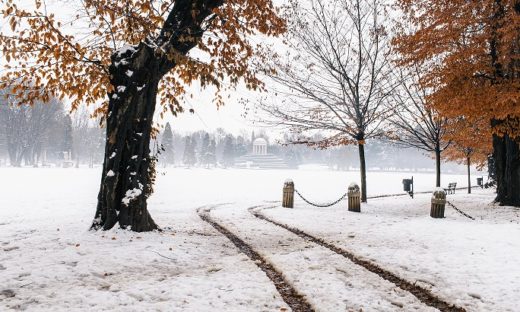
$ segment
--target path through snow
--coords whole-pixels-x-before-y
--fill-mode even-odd
[[[304,295],[317,311],[357,311],[368,308],[373,311],[402,311],[403,307],[407,311],[432,311],[436,310],[421,303],[418,299],[387,281],[327,249],[307,241],[281,228],[267,222],[258,220],[248,212],[247,207],[228,205],[212,211],[212,216],[232,232],[249,244],[286,276],[287,280],[292,283],[297,290]]]

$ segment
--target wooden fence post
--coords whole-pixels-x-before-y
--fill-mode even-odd
[[[444,218],[445,207],[446,201],[446,193],[443,189],[437,188],[433,193],[431,200],[431,207],[430,216],[433,218]]]
[[[360,189],[358,185],[352,182],[348,188],[348,211],[356,212],[360,212]]]
[[[294,190],[295,190],[293,181],[289,179],[285,181],[283,189],[283,195],[282,206],[286,208],[293,208],[294,204]]]

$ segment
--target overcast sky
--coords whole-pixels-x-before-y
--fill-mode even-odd
[[[227,131],[237,134],[244,130],[249,132],[257,128],[266,128],[261,125],[252,121],[258,118],[249,112],[246,119],[245,114],[246,111],[240,101],[241,97],[251,99],[257,96],[255,93],[248,91],[243,87],[239,87],[236,91],[229,94],[230,98],[225,101],[226,105],[218,109],[212,102],[214,92],[202,90],[198,86],[191,89],[194,95],[193,99],[189,100],[184,106],[187,112],[191,107],[195,110],[194,114],[188,113],[180,114],[177,118],[168,113],[164,120],[156,120],[162,123],[171,122],[174,130],[182,133],[200,130],[212,131],[218,128],[223,128]],[[75,2],[72,0],[46,0],[48,10],[54,13],[59,17],[65,18],[71,15],[74,11],[69,4]],[[30,8],[34,6],[34,0],[17,0],[17,6],[25,8]],[[0,18],[0,31],[9,32],[9,28],[6,19]],[[5,59],[0,56],[0,73],[5,65]],[[64,2],[69,2],[68,6],[63,5]],[[275,135],[270,127],[268,131]]]

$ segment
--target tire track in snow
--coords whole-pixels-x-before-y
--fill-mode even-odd
[[[370,261],[364,260],[353,253],[349,251],[336,246],[320,238],[307,233],[301,230],[279,222],[272,219],[266,216],[258,210],[263,209],[274,208],[278,206],[271,206],[265,207],[259,206],[255,206],[248,209],[251,214],[257,218],[271,223],[287,230],[310,242],[317,244],[330,250],[335,253],[340,255],[346,258],[355,264],[361,266],[369,271],[394,284],[398,287],[412,294],[423,303],[444,312],[465,312],[465,309],[454,305],[447,302],[435,295],[429,290],[416,285],[377,265]]]
[[[215,228],[219,232],[229,239],[239,250],[250,258],[260,269],[266,273],[267,277],[271,280],[283,299],[294,312],[315,312],[311,305],[307,302],[303,296],[296,291],[290,283],[286,281],[281,272],[277,271],[272,264],[266,260],[249,245],[210,217],[211,210],[221,205],[215,205],[217,206],[203,207],[196,210],[200,218]]]

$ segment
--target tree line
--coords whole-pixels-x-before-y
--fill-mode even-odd
[[[520,41],[518,35],[520,5],[518,1],[449,2],[400,0],[393,6],[386,0],[317,0],[301,1],[291,0],[285,9],[287,30],[282,36],[289,50],[281,57],[276,57],[279,52],[278,46],[273,48],[271,64],[276,70],[266,74],[271,92],[256,103],[268,117],[263,119],[265,123],[284,127],[300,135],[292,143],[326,148],[348,145],[357,146],[361,181],[362,201],[366,201],[366,146],[370,139],[386,139],[404,147],[419,149],[435,158],[436,186],[441,186],[441,159],[448,159],[466,164],[469,178],[471,164],[482,167],[489,163],[498,186],[496,200],[501,204],[520,206],[520,173],[518,91]],[[393,15],[400,15],[398,20],[391,19]],[[324,134],[316,139],[315,132]]]
[[[238,135],[226,132],[224,128],[219,128],[212,132],[201,130],[186,134],[181,134],[173,131],[168,122],[157,141],[162,143],[158,146],[160,155],[159,161],[166,165],[170,165],[174,164],[188,167],[192,167],[196,166],[210,168],[216,167],[231,168],[236,165],[235,160],[240,157],[251,153],[253,141],[260,136],[268,141],[268,152],[285,160],[289,167],[296,169],[301,162],[301,155],[304,153],[311,153],[310,149],[303,149],[292,146],[283,146],[283,140],[270,139],[268,134],[264,131],[253,131],[249,133],[243,129]]]
[[[59,165],[66,160],[71,161],[75,166],[86,165],[90,167],[101,164],[103,160],[104,130],[97,120],[93,120],[87,110],[81,108],[70,115],[61,102],[55,99],[49,103],[32,106],[26,106],[0,98],[0,119],[2,123],[0,130],[0,158],[9,160],[9,164],[13,167]],[[176,165],[180,166],[213,168],[217,167],[234,168],[236,159],[252,151],[252,142],[257,136],[267,139],[269,153],[285,160],[290,168],[296,168],[302,164],[318,164],[325,165],[334,170],[347,170],[358,167],[356,155],[351,147],[337,147],[326,150],[300,145],[291,145],[296,137],[286,134],[280,139],[271,139],[265,131],[248,132],[243,129],[240,134],[227,133],[222,127],[210,133],[202,130],[186,134],[181,134],[173,130],[169,122],[159,132],[158,137],[151,142],[152,151],[159,154],[158,163],[163,166]],[[418,150],[400,151],[398,147],[390,141],[375,140],[367,147],[367,167],[377,170],[420,170],[428,167],[428,159]]]
[[[29,166],[44,166],[59,165],[66,161],[77,166],[86,162],[91,168],[94,163],[100,163],[103,158],[104,135],[103,130],[97,123],[90,118],[90,114],[84,109],[77,110],[71,115],[65,109],[63,103],[54,98],[46,103],[40,102],[33,106],[23,105],[10,95],[8,90],[1,90],[0,95],[0,159],[5,159],[4,163],[14,167]]]

